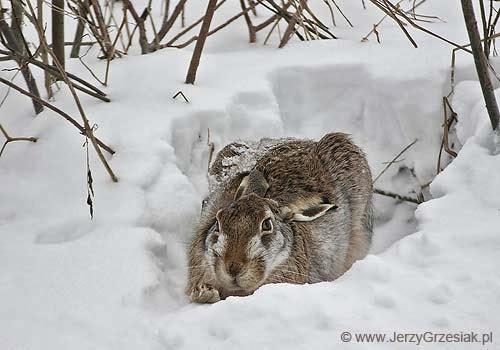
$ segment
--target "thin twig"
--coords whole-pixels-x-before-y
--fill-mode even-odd
[[[403,18],[406,22],[415,28],[432,36],[441,40],[458,48],[467,52],[472,53],[471,51],[464,47],[452,41],[421,26],[415,22],[410,18],[397,6],[393,4],[387,0],[370,0],[372,3],[394,20],[398,23],[404,33],[414,46],[414,47],[418,47],[416,43],[404,27],[403,22],[397,17],[399,16]]]
[[[443,97],[444,119],[444,126],[443,124],[444,130],[443,136],[444,140],[444,148],[447,153],[456,158],[458,154],[453,150],[449,147],[449,141],[448,139],[449,133],[452,123],[457,121],[457,114],[453,109],[447,97]],[[451,115],[449,119],[448,118],[447,107],[451,110]]]
[[[204,15],[190,25],[188,26],[178,33],[172,38],[169,41],[166,45],[171,47],[174,43],[176,41],[184,35],[190,31],[203,21],[204,17]],[[216,5],[216,10],[223,4],[227,1],[226,0],[222,0]]]
[[[171,98],[175,99],[180,95],[182,96],[186,103],[189,103],[190,102],[186,97],[182,91],[179,91]]]
[[[251,10],[251,8],[248,8],[243,11],[242,11],[230,18],[225,22],[213,29],[208,32],[207,35],[208,36],[212,35],[230,24],[245,14],[246,12]],[[170,47],[183,48],[198,40],[199,36],[200,35],[196,35],[191,38],[185,42],[181,44],[177,45],[173,45],[165,44],[159,46],[159,49]],[[260,3],[265,0],[258,0],[258,2],[256,3]]]
[[[443,125],[443,135],[438,156],[437,169],[436,173],[438,174],[442,171],[441,166],[442,151],[444,150],[450,155],[455,158],[457,155],[457,153],[449,147],[449,131],[453,123],[457,121],[457,114],[453,109],[447,97],[443,97],[443,114],[444,118]],[[448,119],[447,107],[449,108],[452,114]]]
[[[373,181],[373,184],[382,176],[389,167],[397,161],[402,154],[403,154],[415,144],[418,140],[419,139],[416,139],[408,145],[399,153],[389,162],[386,166],[376,177]]]
[[[0,49],[0,54],[3,54],[7,56],[18,57],[27,61],[28,63],[33,64],[41,69],[50,71],[50,73],[59,76],[59,72],[56,67],[52,66],[36,60],[29,57],[22,56],[16,53],[11,52]],[[83,79],[71,73],[66,71],[67,76],[74,80],[83,85],[89,89],[92,90],[103,97],[105,97],[106,93],[89,83]]]
[[[61,116],[69,122],[79,130],[81,134],[85,134],[85,130],[83,126],[82,126],[73,118],[63,111],[48,102],[47,102],[16,85],[9,81],[5,79],[0,77],[0,82],[19,92],[24,95],[36,100],[41,104],[55,112]],[[110,154],[114,154],[115,152],[113,149],[105,144],[97,138],[96,139],[97,143]]]
[[[391,192],[383,190],[376,188],[374,188],[373,193],[393,198],[402,201],[410,202],[411,203],[418,204],[422,203],[422,201],[418,199],[412,197],[401,195]]]
[[[8,143],[18,141],[22,141],[37,142],[38,138],[34,137],[11,137],[7,132],[2,125],[1,123],[0,126],[0,131],[4,136],[6,140],[5,141],[1,149],[0,150],[0,157],[1,157]]]
[[[114,54],[117,42],[118,42],[118,38],[122,37],[121,36],[121,33],[125,24],[125,17],[124,17],[116,35],[115,39],[112,44],[111,51],[112,49],[112,53],[111,57],[108,57],[107,60],[105,75],[105,81],[104,79],[105,86],[107,86],[108,80],[109,71],[110,67],[110,63]]]
[[[66,74],[65,71],[54,54],[52,50],[48,47],[42,28],[40,28],[33,9],[32,5],[27,1],[33,20],[34,18],[33,23],[37,30],[40,41],[47,51],[52,57],[55,64],[59,70],[65,83],[67,84],[76,104],[84,124],[85,136],[89,137],[98,156],[113,182],[118,182],[118,179],[109,165],[106,159],[103,154],[90,126],[89,122],[81,104],[78,96],[72,82]]]
[[[207,169],[207,176],[208,176],[212,159],[214,153],[215,147],[214,143],[211,140],[210,130],[211,129],[207,128],[207,146],[209,150],[208,160]]]

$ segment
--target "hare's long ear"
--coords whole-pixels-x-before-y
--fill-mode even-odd
[[[254,193],[261,197],[264,197],[269,187],[269,184],[260,171],[254,169],[246,176],[242,180],[237,190],[235,195],[234,200],[238,200],[242,196],[252,193]]]
[[[317,195],[306,198],[301,198],[281,208],[281,213],[284,220],[289,222],[292,221],[303,222],[312,221],[324,215],[328,211],[337,209],[336,205],[332,204],[324,197]]]

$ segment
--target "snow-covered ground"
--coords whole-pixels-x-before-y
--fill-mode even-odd
[[[342,5],[357,27],[339,27],[340,40],[302,43],[294,42],[279,51],[274,46],[248,45],[243,20],[210,39],[194,87],[182,84],[191,51],[167,49],[143,56],[134,53],[111,64],[108,104],[81,96],[89,119],[100,126],[95,134],[118,151],[108,160],[121,181],[113,184],[91,151],[91,166],[95,182],[95,217],[91,222],[86,204],[86,178],[84,138],[70,125],[48,109],[36,118],[25,98],[12,91],[0,111],[0,121],[12,135],[38,136],[38,143],[11,142],[0,159],[0,349],[233,349],[321,349],[326,348],[407,349],[500,349],[498,326],[500,322],[500,273],[497,265],[500,237],[500,161],[470,57],[460,52],[457,63],[457,84],[452,102],[458,116],[456,147],[461,149],[457,158],[434,180],[441,137],[442,111],[441,98],[449,92],[451,46],[415,32],[420,49],[413,49],[395,24],[387,20],[380,28],[382,43],[359,41],[383,15],[370,6],[365,12],[357,1]],[[257,139],[264,136],[293,136],[317,138],[330,131],[347,131],[366,151],[373,173],[377,175],[398,152],[417,138],[417,143],[377,181],[377,187],[413,196],[432,180],[426,202],[418,206],[376,196],[377,223],[372,253],[335,282],[300,286],[284,284],[264,286],[248,298],[233,297],[213,305],[189,305],[183,293],[186,275],[185,251],[207,190],[208,129],[217,149],[235,139]],[[476,332],[480,334],[493,332],[492,344],[440,343],[357,344],[354,333],[426,333]],[[426,25],[461,44],[467,41],[458,5],[453,1],[429,0],[420,11],[439,16],[445,21]],[[66,89],[57,93],[54,103],[75,117],[78,113]],[[78,61],[68,60],[69,70],[91,79]],[[88,54],[88,63],[102,75],[104,64]],[[181,89],[191,102],[171,99]],[[354,338],[347,344],[340,338],[343,332],[351,332]],[[1,96],[8,90],[2,85]]]

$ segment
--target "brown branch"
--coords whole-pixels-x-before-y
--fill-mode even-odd
[[[83,41],[79,43],[78,43],[74,41],[66,41],[62,44],[64,44],[64,46],[71,46],[77,44],[78,44],[81,46],[92,46],[96,44],[98,42],[96,41]],[[52,48],[52,44],[47,45],[51,48]],[[75,56],[74,58],[76,58]]]
[[[419,204],[423,202],[421,199],[417,199],[412,197],[401,195],[391,192],[383,190],[376,188],[374,188],[373,193],[393,198],[402,201],[411,202],[409,203]]]
[[[394,15],[392,17],[400,27],[401,29],[415,48],[417,48],[418,47],[416,43],[404,26],[404,25],[400,19],[399,20],[398,16]],[[393,4],[386,0],[381,0],[389,7]],[[395,6],[393,5],[396,10],[399,11],[399,6]]]
[[[253,16],[257,17],[256,2],[255,4],[254,0],[248,0],[249,5],[251,9]]]
[[[113,11],[110,11],[110,15],[109,20],[112,21],[115,26],[119,28],[120,26],[117,21],[115,16],[114,15]],[[125,27],[127,26],[127,18],[125,14],[126,10],[126,9],[123,5],[122,8],[122,12],[124,12],[122,15],[122,21],[125,22],[124,28]],[[122,33],[120,33],[119,38],[123,50],[121,51],[125,51],[125,44]]]
[[[97,0],[90,0],[90,2],[94,11],[98,25],[104,44],[105,49],[104,54],[108,58],[111,54],[112,56],[111,42],[107,28],[105,24],[100,5]]]
[[[169,41],[166,45],[167,46],[172,46],[174,43],[176,41],[184,35],[190,31],[203,21],[205,16],[202,16],[197,20],[187,27],[178,33],[172,38]],[[226,0],[222,0],[216,5],[216,10],[223,4],[227,1]]]
[[[0,126],[0,131],[4,136],[6,140],[5,141],[1,149],[0,150],[0,157],[1,157],[8,143],[18,141],[22,141],[37,142],[38,139],[35,137],[11,137],[7,132],[2,125],[1,123]]]
[[[180,0],[177,4],[169,18],[168,13],[165,14],[164,20],[160,29],[158,33],[158,41],[161,41],[170,30],[178,17],[181,13],[184,6],[186,2],[186,0]]]
[[[54,62],[59,70],[65,83],[67,84],[70,91],[76,104],[84,124],[85,136],[90,139],[98,156],[113,182],[118,182],[118,179],[109,165],[102,152],[87,118],[73,84],[67,75],[65,71],[50,48],[49,48],[43,33],[43,29],[40,27],[32,6],[29,1],[27,4],[34,20],[33,23],[35,25],[41,43],[47,51],[53,58]],[[98,0],[91,0],[94,2]]]
[[[495,30],[497,24],[500,19],[500,11],[497,10],[495,17],[489,26],[489,29],[487,34],[485,37],[485,38],[490,37],[494,34]],[[490,39],[488,39],[485,43],[488,49],[487,48],[488,55],[486,55],[487,58],[489,57],[490,49],[491,51],[491,47],[492,41],[494,44],[494,41]],[[490,21],[492,12],[490,9]],[[490,2],[490,5],[492,5],[492,2]],[[486,50],[485,53],[486,54]]]
[[[354,27],[353,25],[347,17],[343,12],[339,6],[338,6],[334,0],[331,0],[334,5],[341,14],[346,21],[349,25],[350,27]]]
[[[88,7],[88,0],[84,0],[85,3],[87,3],[87,6],[82,6],[84,5],[79,3],[78,10],[79,17],[73,45],[70,55],[71,58],[77,58],[79,55],[80,48],[82,44],[84,30],[85,26],[85,22],[83,18],[86,17],[86,10]]]
[[[279,32],[279,23],[282,18],[281,17],[277,17],[273,25],[270,30],[266,36],[264,40],[263,45],[266,45],[275,28],[278,27],[279,40],[281,41],[281,36]]]
[[[251,10],[252,9],[248,8],[243,11],[242,11],[230,18],[225,22],[208,32],[207,36],[210,36],[229,25],[230,24],[239,18],[246,13],[246,12]],[[191,38],[185,42],[181,44],[177,45],[172,45],[170,41],[169,43],[162,45],[160,45],[159,49],[161,49],[167,47],[171,47],[182,48],[186,47],[195,41],[197,41],[200,35],[196,35]],[[258,0],[257,3],[260,3],[265,0]],[[205,16],[202,18],[205,19]]]
[[[63,68],[65,67],[65,58],[64,35],[64,8],[65,0],[52,0],[52,14],[51,12],[52,20],[52,37],[53,51],[58,60]]]
[[[285,10],[285,7],[280,7],[280,6],[276,4],[274,0],[267,0],[267,2],[272,7],[269,7],[266,3],[262,3],[262,5],[272,12],[278,15],[282,18],[289,24],[293,21],[295,22],[297,21],[297,17],[292,15]],[[304,41],[305,39],[298,31],[294,30],[291,32],[296,35],[299,39],[299,40]],[[279,42],[283,41],[283,40],[284,34],[282,38]],[[292,1],[289,2],[292,3]],[[335,38],[334,35],[333,38]]]
[[[1,77],[0,78],[0,82],[10,87],[24,95],[36,100],[41,104],[46,107],[55,112],[61,116],[69,122],[79,130],[81,134],[85,135],[85,128],[79,124],[76,120],[63,111],[46,101],[41,99],[41,98],[36,96],[7,80]],[[114,154],[115,152],[112,148],[103,143],[103,142],[96,138],[98,144],[104,149],[111,154]]]
[[[333,9],[328,0],[323,0],[323,1],[327,6],[329,10],[330,16],[332,21],[332,25],[335,26],[336,26],[336,23],[334,14]]]
[[[265,28],[270,24],[274,23],[273,29],[277,23],[276,18],[283,18],[289,23],[294,17],[285,11],[291,5],[291,1],[289,1],[280,8],[273,0],[267,0],[274,8],[270,7],[262,0],[258,0],[253,3],[256,5],[262,5],[274,13],[274,15],[261,23],[253,26],[255,33]],[[170,47],[183,48],[198,40],[199,36],[195,35],[188,40],[181,44],[175,45],[174,44],[178,39],[197,25],[204,20],[205,16],[204,16],[176,35],[168,43],[159,45],[156,49],[162,49],[166,47]],[[242,16],[246,15],[251,11],[251,7],[249,6],[215,28],[209,31],[207,35],[208,36],[212,35],[224,28]],[[329,32],[327,27],[320,22],[315,22],[308,19],[304,19],[307,24],[305,25],[307,31],[312,32],[312,31],[317,32],[312,27],[316,25],[328,34],[327,36],[320,33],[319,36],[324,39],[335,38],[333,34]],[[292,33],[298,36],[300,40],[304,40],[301,34],[295,31]],[[223,0],[217,4],[216,9],[225,1]]]
[[[90,7],[90,0],[82,2],[80,0],[79,4],[84,7],[85,11],[86,17],[79,17],[87,23],[89,28],[100,47],[105,56],[106,56],[107,48],[103,34],[100,33],[100,29],[96,22],[97,20],[95,19]],[[73,9],[74,14],[78,14],[78,10]]]
[[[4,10],[0,2],[0,39],[3,45],[9,49],[13,53],[17,53],[24,52],[18,44],[16,39],[12,30],[7,23],[4,16]],[[24,60],[17,58],[15,60],[19,67],[28,88],[31,93],[39,98],[40,94],[34,77],[31,72],[30,68],[26,65]],[[43,111],[43,106],[37,103],[35,99],[32,99],[33,106],[36,114],[38,114]]]
[[[466,48],[471,46],[471,44],[469,43],[465,45],[462,45],[462,47],[457,47],[452,50],[451,70],[450,77],[450,82],[451,90],[447,97],[449,97],[454,93],[455,83],[455,72],[456,52],[459,50],[463,50],[463,48]],[[482,39],[481,38],[481,42],[483,42],[487,40],[491,40],[500,37],[500,33],[493,33],[490,37]],[[469,51],[467,52],[471,53],[473,52]],[[492,68],[491,65],[490,68]]]
[[[403,154],[415,144],[418,140],[419,139],[416,139],[408,145],[391,160],[386,166],[376,177],[373,181],[373,184],[384,174],[386,170],[396,162],[402,154]]]
[[[151,8],[151,1],[153,0],[150,0],[150,1],[147,8],[147,16],[149,17],[151,24],[151,25],[153,32],[154,38],[154,42],[155,46],[158,46],[159,44],[158,31],[157,33],[156,25],[154,19],[152,15]]]
[[[130,1],[131,0],[123,0],[124,5],[129,11],[136,23],[137,27],[139,31],[139,41],[141,48],[141,53],[144,54],[151,52],[150,46],[147,39],[145,25],[144,26],[145,21],[145,17],[147,15],[147,11],[145,16],[140,16],[138,14]]]
[[[129,37],[127,46],[126,46],[125,50],[125,54],[127,54],[130,47],[131,47],[133,38],[138,27],[137,24],[136,24],[131,32],[132,33],[128,33],[128,37]]]
[[[457,114],[453,109],[446,95],[443,99],[443,114],[444,118],[443,127],[443,135],[439,152],[438,157],[437,165],[437,169],[436,173],[438,174],[442,171],[441,166],[442,151],[444,150],[453,157],[457,156],[456,152],[450,148],[449,143],[449,131],[453,123],[457,121]],[[448,118],[447,108],[449,108],[451,112],[451,116]]]
[[[23,60],[38,67],[43,70],[53,75],[59,79],[63,79],[57,68],[53,66],[44,64],[44,63],[36,60],[29,57],[23,56],[19,54],[14,52],[10,52],[0,49],[0,54],[6,55],[12,59],[18,59]],[[66,72],[69,77],[87,87],[87,88],[74,83],[75,88],[89,95],[99,99],[106,102],[110,102],[110,100],[103,91],[100,90],[84,80],[73,74]]]
[[[330,33],[328,28],[314,13],[310,8],[308,5],[309,4],[305,1],[303,1],[303,5],[307,13],[311,16],[314,21],[314,25],[316,25],[328,33],[334,38],[333,34]]]
[[[192,57],[186,78],[186,84],[194,84],[196,77],[196,75],[204,45],[209,32],[210,26],[217,4],[217,0],[209,0],[207,7],[206,13],[200,31]]]
[[[314,33],[318,38],[325,39],[336,38],[328,29],[314,14],[308,7],[306,2],[304,0],[300,0],[298,6],[293,3],[296,10],[292,16],[288,14],[285,7],[279,8],[273,1],[269,2],[278,10],[276,13],[284,18],[288,23],[287,27],[278,47],[281,48],[285,46],[294,34],[298,36],[300,40],[304,40],[304,39],[295,28],[296,24],[303,28],[305,38],[308,40],[312,40]],[[313,17],[314,21],[313,21],[304,16],[304,9]],[[317,29],[318,27],[329,35],[330,37],[321,34]]]
[[[271,24],[274,23],[279,16],[275,14],[274,15],[270,17],[266,20],[259,24],[254,26],[256,32],[260,31],[264,29]]]
[[[488,37],[488,30],[489,30],[487,21],[486,20],[486,14],[484,4],[484,0],[479,0],[479,4],[480,10],[481,20],[483,28],[483,36],[484,38]],[[487,46],[487,42],[484,42],[484,52],[486,57],[490,56],[488,50]],[[490,13],[490,21],[491,19],[491,11]]]
[[[423,32],[467,52],[472,53],[471,51],[462,46],[423,27],[416,23],[410,18],[397,6],[393,4],[387,0],[369,0],[377,7],[398,23],[405,34],[416,48],[416,43],[411,37],[404,27],[404,24],[399,20],[398,16],[400,16],[409,24],[413,27]],[[383,3],[380,2],[383,1]]]
[[[160,48],[162,48],[172,46],[175,42],[176,41],[194,28],[199,24],[203,22],[203,21],[205,17],[204,15],[187,27],[182,30],[173,37],[164,45],[160,45],[159,49]],[[227,0],[222,0],[217,4],[216,11],[223,3]]]
[[[373,33],[377,35],[377,41],[380,43],[378,34],[376,33],[378,26],[389,16],[386,14],[375,24],[374,24],[372,29],[366,36],[361,39],[361,42],[365,42],[368,41],[369,36]],[[402,1],[404,1],[405,0],[401,0],[395,4],[397,5],[395,6],[399,6]],[[415,5],[414,10],[416,7]]]
[[[255,43],[257,39],[255,26],[253,25],[252,21],[248,12],[253,9],[251,8],[253,7],[245,5],[245,0],[240,0],[240,5],[243,12],[244,10],[245,12],[243,16],[244,16],[245,22],[246,22],[249,34],[249,43]],[[245,10],[249,9],[246,11]]]
[[[284,33],[281,42],[280,40],[279,48],[283,48],[288,42],[295,31],[295,25],[297,21],[294,17],[293,20],[292,18],[288,23],[288,25]]]
[[[51,77],[49,73],[45,71],[44,74],[44,85],[49,99],[53,97],[53,93],[51,85],[52,81]],[[37,0],[37,11],[38,19],[41,25],[43,26],[43,0]],[[41,58],[43,63],[47,65],[49,64],[47,52],[40,46],[41,52]]]
[[[488,74],[489,71],[487,59],[483,51],[477,25],[476,16],[475,18],[474,9],[471,0],[461,0],[463,13],[470,41],[477,73],[488,113],[493,130],[497,130],[500,120],[500,115],[491,80]]]
[[[444,119],[444,126],[443,124],[444,131],[443,135],[444,147],[445,151],[449,154],[454,157],[457,157],[458,154],[453,150],[449,147],[449,141],[448,139],[449,131],[451,127],[452,123],[457,121],[457,114],[453,109],[447,97],[443,97]],[[450,118],[448,118],[447,107],[451,110],[451,114]]]
[[[185,3],[183,7],[182,6],[181,15],[181,28],[184,28],[185,26]]]
[[[104,82],[107,87],[109,71],[110,67],[110,63],[114,54],[118,40],[121,36],[121,34],[126,22],[126,18],[124,17],[123,17],[122,22],[119,28],[116,36],[115,39],[112,44],[112,51],[113,55],[112,56],[107,58],[107,61],[105,74],[105,78]]]

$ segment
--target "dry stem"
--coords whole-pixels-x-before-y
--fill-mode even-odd
[[[4,136],[6,140],[5,141],[1,149],[0,150],[0,158],[3,153],[8,143],[18,141],[22,141],[37,142],[38,139],[35,137],[11,137],[7,132],[2,125],[1,123],[0,126],[0,131]]]
[[[61,116],[73,125],[79,130],[82,135],[85,135],[85,128],[79,124],[76,120],[63,111],[49,103],[36,96],[7,80],[0,77],[0,82],[10,87],[24,95],[36,100],[41,104],[55,112]],[[113,149],[105,144],[96,137],[96,140],[100,147],[101,147],[111,154],[114,154],[115,152]]]

